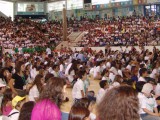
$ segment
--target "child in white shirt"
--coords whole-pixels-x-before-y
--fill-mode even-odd
[[[106,80],[102,80],[102,82],[101,80],[99,84],[101,88],[100,89],[98,92],[96,99],[96,102],[99,103],[102,99],[106,92],[109,87],[108,82]]]

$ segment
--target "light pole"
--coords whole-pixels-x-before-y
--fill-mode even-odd
[[[63,41],[66,41],[67,39],[67,21],[66,14],[67,4],[67,0],[66,1],[65,5],[63,5],[63,14],[62,12],[63,16],[62,15],[63,18]]]

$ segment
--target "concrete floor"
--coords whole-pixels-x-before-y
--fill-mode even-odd
[[[66,96],[69,97],[69,102],[63,103],[61,107],[61,110],[64,112],[69,112],[71,108],[73,100],[72,99],[72,93],[71,95],[72,91],[72,88],[67,88],[66,91]],[[95,95],[97,95],[99,88],[100,90],[99,84],[99,80],[96,80],[90,79],[90,83],[89,90],[93,90],[95,93]]]

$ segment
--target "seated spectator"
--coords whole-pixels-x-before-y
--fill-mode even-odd
[[[99,103],[100,103],[100,102],[103,98],[107,91],[109,87],[108,82],[105,80],[103,80],[99,82],[100,87],[101,87],[99,91],[98,92],[97,96],[96,97],[96,102]]]
[[[103,120],[120,120],[118,119],[125,120],[129,120],[127,119],[134,120],[139,120],[140,118],[138,111],[139,111],[139,104],[138,100],[137,93],[132,87],[128,86],[118,86],[120,87],[115,87],[108,91],[100,103],[98,104],[97,109],[97,115],[98,119]]]
[[[13,97],[12,99],[13,96],[12,91],[11,89],[6,89],[6,91],[4,93],[1,107],[2,113],[2,115],[7,116],[8,116],[12,109],[12,101]]]
[[[9,113],[8,117],[12,120],[13,119],[14,120],[18,120],[20,113],[20,111],[24,103],[26,102],[26,98],[25,97],[15,96],[17,97],[13,98],[12,103],[13,108],[11,112]]]
[[[31,120],[35,120],[36,118],[36,120],[47,119],[52,119],[61,120],[61,113],[59,108],[62,103],[62,102],[64,99],[63,93],[65,92],[66,84],[64,79],[54,77],[49,79],[46,85],[48,87],[44,87],[44,90],[41,92],[39,101],[36,104],[33,109],[32,113]]]
[[[29,91],[29,101],[36,101],[34,102],[38,101],[40,93],[42,92],[44,85],[44,81],[43,76],[39,74],[39,75],[36,76],[34,81]]]
[[[86,107],[78,106],[72,106],[71,110],[69,114],[69,119],[67,120],[90,120],[89,117],[90,113],[88,109]]]
[[[25,67],[24,63],[20,61],[21,62],[17,62],[15,70],[17,71],[15,72],[17,73],[13,74],[13,80],[12,78],[9,82],[9,86],[12,90],[12,92],[16,95],[24,96],[25,95],[25,91],[24,87],[26,84],[26,79],[23,72],[24,72],[25,68]]]
[[[154,99],[151,93],[153,91],[153,87],[152,84],[148,83],[147,83],[145,84],[144,85],[141,92],[143,93],[141,94],[139,94],[138,99],[139,97],[140,105],[140,115],[142,119],[143,120],[152,120],[152,119],[156,120],[160,120],[158,112],[157,105],[155,98]]]
[[[31,115],[33,108],[35,104],[35,102],[31,101],[24,103],[20,111],[19,119],[17,120],[30,120],[31,119]]]
[[[85,81],[87,76],[86,71],[79,71],[78,76],[78,80],[77,81],[74,85],[72,91],[72,97],[74,102],[76,102],[80,100],[81,98],[85,97],[84,84],[84,79]]]
[[[139,72],[140,76],[138,80],[138,81],[142,81],[146,82],[145,77],[149,76],[148,75],[148,72],[146,68],[141,68]]]

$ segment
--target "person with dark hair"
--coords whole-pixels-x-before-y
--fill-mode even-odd
[[[107,90],[109,87],[107,80],[103,80],[99,82],[99,84],[101,88],[100,88],[96,97],[96,102],[99,103],[102,99],[107,91]]]
[[[42,75],[38,74],[35,78],[35,79],[29,91],[29,100],[32,101],[37,101],[39,97],[39,95],[42,91],[43,90],[44,80]]]
[[[45,75],[45,83],[47,83],[50,78],[54,77],[54,75],[50,73],[49,73]]]
[[[159,69],[160,63],[156,61],[153,63],[153,65],[152,69],[153,69],[151,74],[150,75],[151,78],[157,79],[159,74]]]
[[[131,69],[131,79],[135,82],[139,81],[138,80],[138,70],[136,66],[132,66]]]
[[[58,75],[59,70],[59,66],[57,65],[53,65],[52,68],[53,69],[49,72],[55,76],[53,77],[60,77],[58,76],[59,74]]]
[[[12,109],[12,103],[11,102],[13,98],[11,97],[13,97],[12,92],[12,90],[10,89],[6,89],[6,91],[4,93],[2,101],[1,110],[3,115],[8,116]]]
[[[80,101],[74,104],[76,106],[77,105],[78,106],[82,106],[88,108],[90,104],[90,100],[87,98],[82,98],[79,100]]]
[[[31,114],[35,104],[35,102],[31,101],[24,103],[20,111],[19,119],[17,120],[31,120]]]
[[[141,92],[143,87],[143,85],[147,82],[142,81],[138,81],[135,85],[137,92]]]
[[[9,84],[7,83],[11,80],[9,79],[12,79],[12,75],[9,71],[8,68],[4,68],[1,70],[2,80],[1,82],[5,84]]]
[[[97,109],[97,116],[99,120],[139,120],[140,118],[138,111],[139,113],[139,103],[137,95],[137,92],[131,87],[126,85],[124,86],[115,87],[108,91],[100,103],[98,104]]]
[[[61,105],[63,100],[64,100],[64,94],[66,86],[66,84],[65,80],[60,78],[53,77],[49,79],[46,85],[40,95],[39,101],[36,104],[33,109],[31,117],[31,120],[46,120],[44,119],[53,120],[61,120],[61,113],[60,109],[59,109]]]
[[[138,80],[138,81],[142,81],[146,82],[145,77],[149,76],[148,75],[147,69],[145,68],[141,68],[139,71],[140,76]]]
[[[9,86],[12,90],[14,94],[22,96],[24,96],[21,94],[25,94],[24,87],[26,83],[26,80],[24,74],[25,66],[23,62],[19,61],[19,63],[18,61],[15,68],[16,72],[17,73],[13,74],[13,80],[12,78],[9,82]]]
[[[72,107],[69,114],[69,119],[67,120],[90,120],[89,117],[90,113],[88,109],[86,107],[78,106],[72,106]]]
[[[65,71],[65,75],[66,75],[70,83],[72,83],[76,76],[75,76],[78,69],[77,70],[78,61],[74,60],[72,60],[72,64],[71,62],[67,67]]]
[[[104,69],[101,75],[102,75],[102,80],[108,80],[106,81],[110,82],[109,77],[109,71],[105,69]]]
[[[85,98],[84,84],[84,80],[86,80],[87,76],[86,71],[79,71],[77,75],[78,77],[77,81],[74,85],[72,91],[72,97],[74,101],[74,102],[79,101],[79,99],[83,98],[84,96]]]
[[[74,106],[80,106],[88,108],[89,112],[90,110],[90,115],[89,116],[90,120],[96,120],[96,115],[93,113],[92,113],[95,107],[96,101],[93,101],[92,99],[92,101],[87,98],[81,98],[83,99],[79,99],[81,100],[73,105]]]

